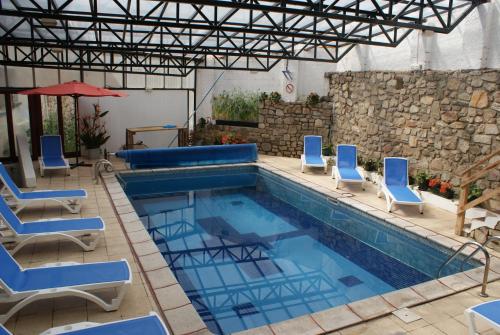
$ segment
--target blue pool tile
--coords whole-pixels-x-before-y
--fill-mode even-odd
[[[124,188],[141,216],[142,221],[192,303],[211,331],[217,334],[227,334],[315,312],[429,280],[448,256],[446,252],[424,240],[419,239],[342,205],[334,205],[315,193],[271,173],[250,167],[191,172],[180,171],[138,176],[123,176]],[[458,260],[446,270],[448,275],[459,270]],[[476,264],[467,264],[465,269],[472,268]]]

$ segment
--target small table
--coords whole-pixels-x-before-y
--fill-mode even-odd
[[[178,147],[187,146],[188,142],[188,128],[176,126],[177,127],[166,128],[162,126],[149,126],[145,127],[126,128],[126,149],[134,149],[134,134],[141,132],[152,132],[161,131],[176,130],[178,133]]]

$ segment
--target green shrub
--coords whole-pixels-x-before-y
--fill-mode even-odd
[[[264,92],[262,92],[259,96],[259,102],[263,102],[269,99],[269,97],[268,93]]]
[[[310,107],[314,107],[319,104],[320,100],[320,99],[319,95],[313,92],[312,92],[307,96],[306,101],[306,105]]]
[[[429,187],[429,183],[430,177],[425,171],[419,171],[415,178],[417,186],[418,184],[418,189],[422,191],[427,191]]]
[[[212,103],[212,111],[214,119],[222,120],[241,121],[258,121],[259,109],[259,100],[260,96],[258,93],[244,92],[237,90],[230,92],[224,91],[219,95],[213,98]]]
[[[278,92],[274,91],[270,93],[269,98],[270,99],[272,103],[277,103],[281,102],[282,98],[281,94]]]
[[[334,145],[331,144],[323,146],[322,151],[322,155],[327,156],[332,156],[333,154],[333,146]]]
[[[72,117],[65,117],[63,122],[64,132],[64,144],[63,142],[65,152],[75,152],[76,150],[75,131],[74,116]],[[43,121],[43,133],[46,135],[59,135],[58,122],[58,117],[57,113],[47,113],[47,114]]]
[[[475,183],[471,185],[469,189],[469,193],[467,199],[468,202],[472,201],[482,196],[483,192],[483,190]]]

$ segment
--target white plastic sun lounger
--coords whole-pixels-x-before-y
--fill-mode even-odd
[[[301,172],[305,172],[305,167],[320,167],[324,169],[324,173],[327,174],[327,163],[326,159],[322,154],[322,137],[313,135],[305,135],[304,138],[304,152],[301,156]]]
[[[103,220],[99,217],[92,218],[60,219],[43,220],[23,223],[9,207],[1,195],[0,198],[0,220],[5,226],[0,229],[0,242],[4,243],[9,242],[17,243],[14,248],[9,251],[14,254],[27,244],[37,241],[48,239],[55,239],[60,238],[72,241],[81,247],[86,251],[94,250],[105,227]],[[82,237],[86,236],[91,242],[85,243]]]
[[[134,335],[168,335],[170,334],[163,322],[156,313],[152,312],[148,316],[144,316],[130,319],[116,321],[102,324],[89,322],[85,322],[64,326],[52,328],[42,333],[41,335],[52,335],[61,334],[72,335],[109,335],[113,334]]]
[[[63,153],[61,138],[61,136],[57,135],[45,135],[40,137],[41,151],[41,156],[39,159],[39,167],[41,176],[43,177],[45,170],[57,170],[64,169],[69,176],[70,170],[70,166],[68,160],[64,158]]]
[[[332,178],[335,178],[336,182],[335,184],[335,188],[338,188],[340,183],[356,183],[361,185],[364,191],[364,184],[365,179],[361,170],[357,165],[357,149],[355,145],[339,144],[341,145],[337,145],[337,152],[336,165],[332,167]]]
[[[14,212],[17,214],[25,207],[29,204],[39,201],[54,201],[59,203],[73,214],[75,214],[79,212],[81,208],[81,201],[87,198],[87,194],[85,190],[81,189],[69,190],[41,190],[29,192],[22,192],[13,181],[5,167],[1,162],[0,165],[0,180],[3,185],[0,190],[0,194],[7,198],[9,206],[16,207]]]
[[[489,323],[496,332],[500,332],[500,300],[494,300],[488,302],[482,303],[467,309],[464,313],[469,326],[469,334],[474,335],[478,334],[476,328],[475,319],[481,319]]]
[[[416,191],[412,190],[409,186],[408,175],[408,160],[404,158],[388,157],[384,159],[384,175],[376,196],[381,197],[382,193],[384,194],[387,202],[387,211],[392,212],[394,204],[401,205],[418,205],[420,213],[423,213],[423,207],[424,203]]]
[[[106,311],[112,311],[118,309],[123,299],[127,289],[132,284],[132,273],[127,260],[82,264],[70,262],[49,264],[40,267],[25,269],[20,266],[7,251],[4,246],[0,244],[0,287],[3,291],[0,297],[0,303],[17,303],[7,312],[0,316],[0,323],[3,324],[12,316],[30,303],[40,300],[67,296],[80,297],[96,303]],[[96,295],[89,292],[100,289],[116,289],[118,295],[108,303]]]
[[[40,334],[43,335],[56,335],[61,334],[72,335],[110,335],[114,334],[131,335],[168,335],[170,334],[163,322],[155,312],[151,312],[149,315],[130,319],[116,321],[102,324],[91,322],[84,322],[52,328]],[[13,334],[4,327],[0,325],[0,335],[11,335]]]

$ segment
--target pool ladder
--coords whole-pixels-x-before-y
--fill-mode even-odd
[[[491,236],[482,244],[475,241],[470,241],[465,243],[456,251],[449,257],[447,261],[442,264],[439,269],[436,278],[440,277],[442,270],[456,258],[464,248],[470,245],[476,246],[476,249],[461,261],[460,271],[463,271],[464,264],[472,258],[475,254],[481,250],[485,256],[485,260],[484,269],[483,279],[481,291],[479,295],[482,297],[488,297],[486,290],[488,281],[488,277],[490,266],[490,255],[485,247],[492,241],[500,241],[500,236]]]

